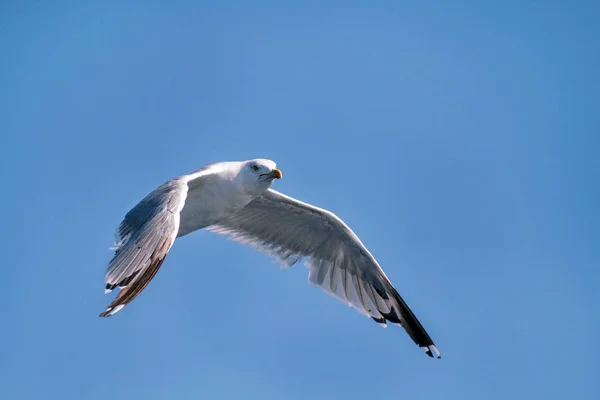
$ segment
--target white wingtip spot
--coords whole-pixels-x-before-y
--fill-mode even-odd
[[[104,290],[104,294],[106,294],[111,293],[113,289],[111,289],[105,288]]]
[[[126,305],[118,305],[107,314],[109,316],[111,316],[115,314],[121,310]]]
[[[441,358],[441,354],[435,345],[430,345],[426,346],[421,347],[424,349],[427,354],[432,355],[432,351],[435,353],[438,359]]]

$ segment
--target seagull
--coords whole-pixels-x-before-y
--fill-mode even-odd
[[[273,257],[286,268],[304,260],[309,272],[308,281],[383,326],[389,322],[403,327],[415,343],[431,357],[441,355],[431,338],[392,284],[376,260],[356,235],[341,219],[331,212],[289,197],[270,188],[274,180],[283,178],[274,160],[255,159],[243,161],[213,163],[190,174],[181,176],[166,182],[150,193],[126,214],[115,233],[115,253],[108,265],[105,275],[105,294],[119,288],[118,295],[99,317],[113,316],[139,295],[156,274],[176,239],[202,229],[226,236],[233,241],[255,248]]]

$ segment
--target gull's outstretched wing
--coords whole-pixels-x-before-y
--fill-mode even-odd
[[[401,325],[405,329],[416,344],[425,349],[428,355],[433,357],[433,351],[440,358],[440,353],[429,336],[416,317],[395,289],[375,259],[348,226],[333,213],[296,200],[270,189],[231,217],[206,229],[219,234],[229,235],[232,240],[258,249],[277,258],[286,266],[290,266],[307,257],[306,265],[309,269],[309,281],[384,326],[387,321]]]
[[[106,289],[106,294],[119,286],[120,292],[114,300],[99,317],[112,316],[140,294],[157,272],[176,238],[180,221],[180,212],[184,205],[187,196],[188,188],[187,179],[175,179],[162,185],[148,195],[142,200],[130,211],[126,215],[116,232],[116,252],[109,264],[105,275]]]

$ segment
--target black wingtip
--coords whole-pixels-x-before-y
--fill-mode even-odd
[[[112,316],[113,314],[112,312],[114,308],[109,306],[102,312],[99,315],[100,318],[107,318]]]
[[[372,319],[379,324],[384,327],[388,326],[387,325],[385,317],[379,318],[377,318],[373,316],[371,316]]]

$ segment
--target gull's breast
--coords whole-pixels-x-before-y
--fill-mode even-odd
[[[196,230],[212,225],[229,217],[252,201],[253,197],[239,192],[233,185],[224,185],[206,185],[195,190],[192,186],[188,192],[185,204],[180,214],[180,226],[177,237],[180,237],[188,234]]]

